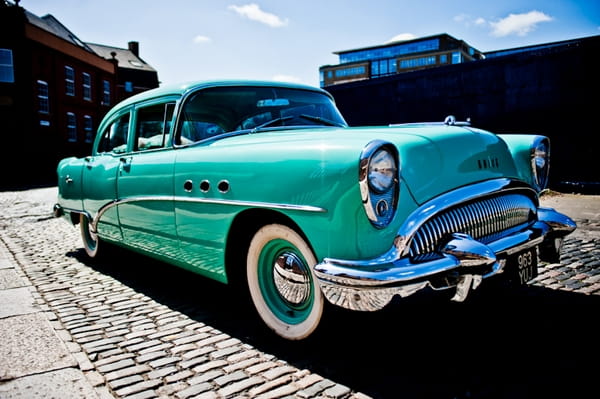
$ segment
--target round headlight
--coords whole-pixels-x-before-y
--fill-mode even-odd
[[[547,138],[543,138],[535,143],[534,147],[532,149],[532,167],[537,188],[540,191],[547,187],[549,175],[549,142]]]
[[[371,188],[375,191],[381,193],[387,191],[394,185],[397,172],[397,165],[394,156],[384,148],[383,148],[376,151],[372,156],[369,162],[368,171],[368,181]]]

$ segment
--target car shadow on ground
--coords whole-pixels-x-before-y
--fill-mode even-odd
[[[600,357],[597,325],[600,296],[580,294],[534,286],[508,290],[497,288],[486,290],[486,282],[463,303],[449,302],[449,292],[424,292],[408,298],[393,301],[388,307],[376,312],[354,312],[332,307],[327,308],[320,328],[307,339],[293,342],[279,339],[264,326],[248,302],[240,303],[240,296],[230,287],[176,267],[116,247],[105,260],[90,260],[81,249],[69,254],[98,271],[114,278],[136,291],[195,320],[206,324],[295,366],[312,372],[375,398],[480,398],[587,397],[584,393],[597,391],[597,362]]]

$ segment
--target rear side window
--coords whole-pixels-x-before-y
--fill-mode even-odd
[[[140,151],[164,147],[170,130],[175,103],[168,103],[164,104],[158,104],[137,109],[136,126],[136,138],[134,148],[135,151]]]
[[[127,143],[129,131],[129,124],[130,114],[127,113],[114,120],[104,131],[100,142],[98,146],[98,152],[102,153],[111,152],[119,154],[120,153],[124,153],[127,149]]]

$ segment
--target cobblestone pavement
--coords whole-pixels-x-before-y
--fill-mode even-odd
[[[529,311],[516,310],[511,304],[524,297],[537,296],[529,305],[567,306],[572,303],[579,309],[572,317],[594,311],[596,320],[600,294],[600,233],[598,220],[576,220],[588,233],[567,238],[561,263],[545,265],[528,293],[507,298],[505,306],[483,296],[484,303],[496,311],[494,318],[485,316],[474,307],[452,317],[453,328],[439,331],[438,321],[445,320],[452,305],[429,312],[434,321],[424,318],[419,309],[403,309],[403,322],[392,326],[381,321],[391,315],[398,321],[399,304],[375,315],[352,315],[340,310],[326,326],[329,331],[306,343],[282,343],[264,331],[248,308],[235,306],[222,299],[224,288],[220,285],[134,254],[119,253],[105,261],[87,260],[81,248],[78,229],[49,214],[56,190],[51,188],[0,193],[0,241],[18,264],[19,274],[29,283],[36,302],[100,398],[311,398],[482,397],[513,397],[513,388],[529,397],[528,387],[521,382],[500,383],[478,369],[488,360],[466,346],[486,347],[497,338],[463,340],[467,332],[514,334],[507,321],[535,329],[540,321],[545,332],[533,332],[541,345],[562,345],[555,338],[576,339],[571,334],[587,334],[594,324],[584,321],[571,328],[548,329],[549,310],[542,312],[532,321],[525,321]],[[597,348],[586,355],[550,355],[542,350],[538,361],[528,360],[541,370],[528,378],[538,379],[537,389],[553,382],[555,377],[546,378],[546,360],[556,361],[561,378],[574,371],[587,376],[584,360],[598,364]],[[443,345],[422,337],[429,331],[443,334],[442,340],[454,341]],[[415,350],[397,349],[412,340],[423,356],[414,356]],[[508,373],[506,367],[490,364],[490,374]],[[491,325],[488,330],[473,322],[474,315]],[[475,364],[467,363],[459,353],[468,351]],[[499,358],[505,356],[503,346],[492,352]],[[383,341],[394,344],[387,353]],[[438,385],[431,386],[428,377],[436,378]],[[499,389],[508,396],[493,396]],[[350,325],[349,320],[358,320],[358,326]],[[3,377],[0,371],[0,398]],[[0,267],[0,289],[3,275]]]
[[[232,397],[273,398],[289,397],[306,398],[322,397],[360,399],[369,397],[305,369],[299,369],[272,355],[263,352],[207,324],[194,320],[177,310],[172,309],[124,284],[112,277],[81,262],[75,250],[80,246],[78,230],[61,219],[54,219],[49,211],[56,196],[45,196],[53,190],[44,189],[28,197],[22,193],[2,194],[0,200],[4,211],[0,221],[0,238],[14,255],[23,272],[37,291],[37,300],[58,334],[64,341],[88,379],[103,397],[136,398],[172,397],[181,398],[228,398]]]

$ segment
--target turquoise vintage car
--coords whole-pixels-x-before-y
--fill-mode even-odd
[[[53,212],[80,226],[84,249],[91,258],[98,255],[105,242],[128,248],[225,283],[243,283],[262,320],[278,335],[291,340],[307,338],[319,324],[326,302],[363,312],[381,309],[395,296],[405,297],[423,289],[453,289],[453,300],[461,301],[488,276],[525,284],[537,275],[538,260],[558,261],[563,238],[577,227],[571,219],[553,210],[539,207],[538,195],[548,183],[550,140],[537,135],[496,135],[450,117],[444,122],[371,127],[348,127],[336,107],[332,96],[322,89],[293,84],[246,81],[218,81],[166,86],[133,96],[114,107],[101,122],[90,157],[62,159],[57,168],[59,195]]]

